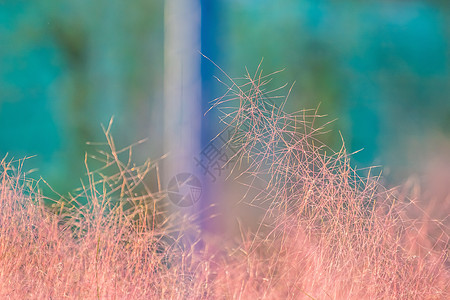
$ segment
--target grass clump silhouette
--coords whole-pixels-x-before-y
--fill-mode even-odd
[[[242,229],[240,238],[215,253],[197,248],[183,239],[185,232],[192,230],[191,219],[168,210],[158,178],[158,162],[146,162],[142,167],[134,166],[130,160],[133,147],[117,150],[110,133],[110,125],[105,131],[109,150],[97,152],[96,159],[103,162],[103,168],[91,171],[87,162],[87,183],[73,196],[56,200],[51,208],[45,206],[36,185],[21,169],[21,162],[1,161],[0,198],[0,297],[35,299],[65,298],[98,299],[445,299],[449,297],[448,228],[442,226],[439,235],[431,237],[426,250],[416,254],[415,221],[406,217],[405,210],[415,204],[402,198],[396,190],[388,190],[380,184],[378,176],[360,176],[351,166],[344,146],[336,152],[319,142],[323,127],[315,128],[315,120],[319,117],[315,111],[284,112],[287,97],[275,97],[277,90],[264,90],[273,74],[264,77],[259,67],[255,75],[229,81],[227,93],[212,105],[221,110],[230,138],[228,142],[238,152],[229,160],[234,162],[234,177],[260,192],[244,201],[265,209],[256,231]]]

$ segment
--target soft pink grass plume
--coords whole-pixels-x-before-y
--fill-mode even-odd
[[[262,192],[251,202],[256,203],[270,202],[269,207],[258,231],[249,238],[243,238],[245,247],[240,246],[242,261],[241,268],[234,268],[241,276],[241,290],[234,297],[296,298],[302,295],[306,298],[323,299],[444,299],[449,296],[449,275],[445,263],[448,249],[448,227],[443,227],[446,232],[428,239],[437,239],[447,246],[438,250],[436,242],[430,244],[424,255],[415,255],[407,250],[414,246],[414,239],[408,239],[412,234],[411,220],[405,217],[405,207],[414,205],[401,200],[397,191],[387,190],[378,183],[378,177],[367,176],[362,178],[350,165],[350,159],[343,146],[337,153],[320,143],[317,137],[322,130],[313,127],[317,114],[308,116],[308,110],[287,115],[283,109],[286,98],[270,97],[276,90],[270,91],[264,90],[270,79],[257,71],[253,77],[248,74],[241,86],[232,79],[228,91],[230,96],[219,99],[216,105],[224,108],[224,122],[236,131],[230,142],[240,146],[239,163],[248,162],[243,172],[238,175],[253,178],[252,182],[264,182]],[[229,271],[228,278],[237,278],[236,272]],[[428,220],[428,226],[437,221]]]
[[[95,155],[105,166],[92,172],[86,162],[87,178],[76,196],[57,199],[52,207],[46,207],[36,185],[21,170],[21,164],[2,161],[0,183],[0,294],[1,298],[42,299],[379,299],[447,299],[449,295],[449,271],[445,264],[448,247],[442,235],[430,237],[424,251],[415,252],[417,230],[406,209],[414,205],[397,191],[385,189],[374,176],[361,177],[351,166],[344,145],[337,153],[319,142],[321,128],[315,128],[317,112],[303,111],[291,114],[284,113],[285,98],[272,96],[276,91],[264,91],[271,76],[262,76],[259,69],[254,76],[247,75],[240,84],[230,78],[229,91],[213,105],[223,111],[223,120],[233,133],[228,143],[237,148],[233,174],[251,190],[258,191],[256,197],[244,198],[245,202],[265,209],[256,232],[242,228],[241,236],[219,248],[206,240],[203,249],[191,241],[197,232],[190,219],[195,217],[168,212],[158,177],[158,162],[147,162],[141,167],[131,163],[132,146],[117,151],[108,126],[105,130],[108,148]],[[447,237],[449,228],[440,226]],[[426,219],[427,224],[434,224],[432,219]]]

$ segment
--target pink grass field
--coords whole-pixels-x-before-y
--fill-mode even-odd
[[[409,193],[406,188],[388,189],[382,186],[373,169],[365,176],[352,168],[344,146],[337,152],[320,143],[321,126],[314,127],[319,117],[315,111],[284,112],[285,97],[274,96],[278,90],[264,90],[272,76],[262,76],[259,70],[255,75],[229,81],[227,93],[212,105],[222,111],[223,121],[233,133],[228,142],[239,150],[233,158],[233,179],[256,191],[255,195],[242,201],[263,208],[264,212],[254,231],[242,226],[240,236],[220,244],[202,236],[191,217],[170,209],[158,177],[159,161],[149,161],[141,166],[134,166],[130,160],[133,147],[116,150],[109,127],[105,129],[108,151],[99,151],[94,158],[105,166],[92,172],[86,157],[87,178],[76,194],[51,200],[52,204],[39,193],[39,182],[28,178],[28,174],[22,171],[24,161],[2,160],[0,167],[0,299],[366,299],[450,299],[449,220],[449,194],[441,200],[417,193]]]

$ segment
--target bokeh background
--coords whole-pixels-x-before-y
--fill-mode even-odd
[[[198,57],[191,63],[199,64],[201,93],[195,104],[204,112],[208,102],[221,95],[226,90],[213,76],[224,77],[209,61],[200,58],[200,51],[217,63],[232,77],[244,76],[245,68],[254,71],[262,58],[266,73],[286,68],[274,79],[276,85],[295,82],[287,110],[320,107],[319,112],[336,121],[327,127],[332,131],[324,137],[325,142],[336,148],[340,147],[340,130],[350,152],[365,149],[354,155],[354,164],[360,167],[383,165],[386,181],[394,185],[423,170],[429,158],[450,153],[447,143],[450,135],[450,1],[403,1],[249,0],[207,0],[201,1],[185,1],[184,5],[201,16],[200,23],[193,27],[199,40],[197,49],[191,49]],[[157,158],[165,153],[163,141],[169,139],[164,125],[172,122],[167,115],[167,75],[167,27],[184,26],[179,18],[168,18],[171,1],[153,0],[100,0],[96,1],[76,0],[0,0],[0,155],[18,158],[35,155],[25,166],[36,169],[57,192],[65,193],[77,187],[84,172],[84,153],[92,150],[85,142],[105,141],[100,124],[107,124],[111,116],[115,117],[113,133],[118,144],[125,146],[143,138],[149,138],[149,142],[137,150],[137,160],[149,157]],[[198,135],[201,144],[216,131],[214,118],[210,118],[201,125],[209,130]]]

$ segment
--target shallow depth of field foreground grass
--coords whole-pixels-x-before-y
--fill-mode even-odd
[[[0,299],[7,299],[306,299],[450,299],[450,267],[448,258],[449,230],[447,220],[432,220],[420,198],[384,188],[374,176],[360,177],[351,167],[344,147],[336,153],[319,142],[321,128],[314,128],[315,113],[306,111],[288,114],[283,109],[286,98],[271,97],[274,91],[264,91],[268,78],[258,74],[230,82],[228,93],[213,105],[223,111],[224,121],[233,133],[228,142],[240,150],[232,159],[236,179],[251,183],[249,188],[261,190],[256,196],[246,202],[266,208],[256,232],[242,229],[242,236],[218,249],[207,241],[200,242],[193,220],[169,211],[164,192],[159,185],[157,162],[149,162],[137,168],[130,161],[132,147],[117,151],[110,135],[109,128],[105,129],[109,150],[97,152],[96,159],[104,163],[104,167],[93,172],[86,163],[88,175],[77,195],[53,200],[53,205],[43,206],[44,199],[38,192],[37,186],[21,169],[22,162],[1,161],[0,177]],[[415,219],[408,217],[413,210]]]

